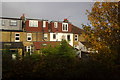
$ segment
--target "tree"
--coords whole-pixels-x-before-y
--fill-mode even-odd
[[[72,46],[69,45],[66,41],[67,40],[62,40],[64,41],[61,41],[60,45],[58,45],[55,47],[53,47],[49,45],[45,48],[42,49],[42,53],[47,54],[45,55],[51,56],[64,57],[73,57],[71,58],[75,57],[75,51]]]
[[[98,50],[99,56],[100,57],[94,58],[101,61],[102,62],[112,63],[112,61],[118,63],[120,63],[120,34],[119,20],[117,19],[119,19],[118,14],[119,16],[118,7],[118,2],[95,2],[93,6],[91,11],[88,11],[87,9],[88,17],[89,22],[90,20],[90,25],[83,25],[83,28],[86,32],[87,40],[90,44],[91,42],[92,48],[93,48],[97,50]]]
[[[63,40],[61,43],[59,48],[58,51],[59,54],[57,55],[68,57],[75,57],[75,52],[74,48],[67,43],[66,40]]]

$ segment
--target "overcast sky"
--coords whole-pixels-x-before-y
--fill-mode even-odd
[[[91,9],[94,3],[92,2],[2,2],[2,16],[5,17],[11,17],[18,18],[24,13],[27,18],[42,19],[46,19],[50,21],[54,20],[57,21],[63,21],[64,18],[68,18],[69,21],[73,24],[79,27],[81,27],[82,22],[83,24],[87,24],[89,22],[86,14],[85,14],[86,12],[86,8],[87,10],[91,10]]]

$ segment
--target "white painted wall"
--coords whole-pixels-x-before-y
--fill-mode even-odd
[[[80,41],[79,44],[79,50],[86,52],[87,50],[86,46],[81,43]]]
[[[78,44],[79,45],[74,45],[74,49],[75,48],[81,51],[86,52],[88,51],[86,46],[81,43],[80,41]]]
[[[73,33],[50,33],[50,41],[62,41],[63,35],[66,41],[67,39],[67,35],[70,35],[70,39],[69,43],[72,47],[73,45]],[[53,39],[53,34],[56,34],[56,39]]]

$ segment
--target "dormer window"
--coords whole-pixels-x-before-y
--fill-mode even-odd
[[[10,20],[10,26],[17,26],[17,21],[15,20]]]
[[[43,27],[46,27],[46,21],[43,21]]]
[[[1,20],[1,25],[4,26],[5,26],[5,20]]]
[[[68,31],[68,23],[62,23],[62,31]]]
[[[38,27],[38,21],[34,20],[29,20],[29,27]]]
[[[57,28],[58,26],[58,22],[54,22],[54,28]]]

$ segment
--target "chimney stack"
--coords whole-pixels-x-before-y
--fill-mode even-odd
[[[25,14],[21,14],[23,15],[20,17],[20,19],[25,20]]]
[[[67,18],[65,18],[63,22],[69,22]]]

